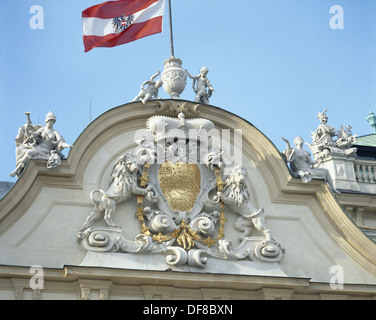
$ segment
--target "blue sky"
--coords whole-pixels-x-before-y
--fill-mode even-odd
[[[215,90],[210,100],[211,104],[230,111],[246,119],[266,135],[281,152],[286,146],[280,137],[288,138],[291,142],[298,134],[307,142],[311,142],[310,134],[319,124],[317,113],[328,108],[329,124],[338,129],[342,125],[352,125],[354,134],[362,135],[373,133],[366,119],[372,106],[376,113],[376,0],[248,0],[229,1],[219,0],[172,0],[173,24],[175,56],[183,60],[183,67],[197,75],[203,65],[210,69],[208,76]],[[0,146],[0,181],[16,181],[8,175],[15,167],[15,139],[19,127],[27,121],[24,112],[30,111],[33,124],[44,124],[45,115],[51,110],[58,116],[55,127],[69,143],[73,143],[90,122],[90,100],[92,120],[111,108],[130,102],[138,93],[140,84],[163,67],[164,60],[170,56],[167,5],[163,32],[137,41],[113,48],[95,48],[85,54],[82,39],[81,11],[102,1],[90,0],[2,0],[0,4]],[[334,15],[329,12],[333,4],[342,6],[344,14],[344,29],[331,29],[329,22]],[[33,30],[29,24],[34,15],[29,9],[34,5],[42,6],[44,15],[44,28]],[[190,80],[180,98],[188,100],[194,99]],[[161,98],[170,98],[164,91],[160,90]]]

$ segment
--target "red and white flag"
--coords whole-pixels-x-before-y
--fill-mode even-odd
[[[90,7],[82,12],[83,36],[83,40],[86,52],[95,47],[112,47],[124,44],[153,34],[162,32],[162,22],[164,10],[164,0],[119,0],[117,1],[109,1]]]

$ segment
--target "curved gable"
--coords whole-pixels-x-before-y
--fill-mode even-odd
[[[32,161],[17,182],[0,203],[0,265],[26,266],[35,264],[50,268],[62,268],[66,265],[74,266],[150,270],[160,271],[170,268],[175,271],[220,273],[310,278],[319,282],[329,282],[331,266],[342,265],[348,283],[376,283],[376,254],[375,245],[349,218],[323,180],[315,180],[305,185],[298,179],[292,177],[279,152],[267,137],[247,121],[227,111],[213,106],[203,105],[181,100],[159,100],[145,103],[132,102],[110,110],[93,121],[76,140],[67,160],[59,167],[52,170],[46,168],[42,161]],[[231,208],[226,208],[226,222],[222,239],[228,239],[232,249],[226,244],[218,252],[226,251],[226,259],[219,259],[207,253],[205,263],[199,267],[186,264],[166,264],[166,254],[159,252],[154,254],[105,250],[94,250],[88,245],[77,240],[77,234],[93,208],[90,193],[95,189],[107,189],[111,183],[111,175],[116,161],[123,155],[136,149],[135,136],[138,130],[145,129],[147,121],[151,116],[160,115],[176,119],[182,109],[186,120],[201,118],[210,120],[218,130],[228,129],[232,135],[235,129],[241,129],[242,159],[232,159],[246,167],[251,202],[254,207],[263,209],[266,223],[281,250],[278,259],[259,259],[257,249],[263,238],[262,232],[252,227],[252,233],[246,237],[246,242],[255,243],[255,247],[243,245],[239,238],[239,216]],[[140,222],[136,216],[137,199],[133,197],[117,206],[113,219],[122,226],[123,236],[134,244],[135,239],[140,233]],[[201,169],[201,187],[207,178],[215,184],[208,172]],[[241,248],[252,251],[252,255],[239,257]],[[172,249],[172,256],[182,254],[181,249]],[[101,219],[98,227],[107,227]],[[229,169],[234,164],[228,162]]]

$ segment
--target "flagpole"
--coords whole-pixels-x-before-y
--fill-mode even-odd
[[[171,57],[174,57],[174,50],[173,39],[172,22],[171,4],[171,0],[168,0],[169,4],[169,20],[170,36],[170,43]]]

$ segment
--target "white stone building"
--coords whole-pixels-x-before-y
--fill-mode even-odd
[[[318,179],[305,183],[292,175],[282,155],[264,134],[245,120],[221,108],[183,100],[171,99],[132,102],[112,109],[98,117],[80,135],[66,159],[57,168],[46,168],[46,160],[31,160],[14,185],[1,184],[0,217],[0,299],[289,299],[376,299],[376,200],[375,156],[375,134],[357,138],[358,156],[329,157],[319,165],[330,170],[335,186],[342,193],[334,193],[325,181]],[[193,150],[205,150],[212,156],[193,164],[184,157]],[[132,156],[138,159],[138,173],[132,170]],[[236,186],[240,188],[234,203],[229,200]],[[212,137],[218,132],[223,154]],[[209,133],[209,142],[198,135],[204,131]],[[155,155],[163,156],[156,161],[147,161]],[[241,128],[241,136],[237,135],[236,128]],[[151,145],[144,144],[143,135]],[[93,211],[93,217],[84,225]],[[194,134],[185,136],[190,129]]]

